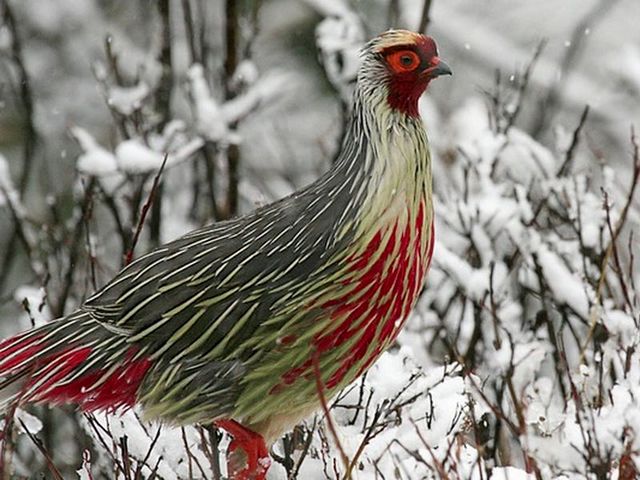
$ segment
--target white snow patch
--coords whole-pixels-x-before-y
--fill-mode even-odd
[[[495,467],[492,472],[490,480],[535,480],[535,476],[532,474],[530,474],[523,470],[518,468],[507,466],[509,467]]]
[[[138,110],[142,107],[143,101],[150,95],[150,89],[146,82],[141,82],[132,87],[125,87],[113,86],[109,88],[107,103],[113,108],[120,113],[127,116]]]
[[[78,143],[83,151],[77,160],[77,170],[85,174],[96,176],[102,176],[117,173],[118,165],[116,158],[112,153],[103,147],[96,141],[94,137],[81,127],[74,126],[70,129],[70,133]]]
[[[17,193],[15,190],[11,177],[8,163],[5,157],[0,153],[0,206],[6,205],[7,200],[6,195],[10,196]]]
[[[122,142],[116,147],[115,152],[119,169],[125,172],[134,173],[142,173],[152,171],[157,171],[161,166],[164,156],[148,147],[139,139],[130,139]]]
[[[33,320],[35,326],[40,326],[45,324],[51,319],[52,315],[47,305],[46,296],[46,291],[41,287],[36,287],[28,285],[24,285],[17,288],[14,293],[14,300],[21,305],[26,304],[29,310],[30,315]]]
[[[579,315],[583,318],[588,318],[589,308],[589,301],[585,289],[585,284],[569,270],[561,258],[556,254],[552,252],[545,246],[541,246],[538,250],[537,257],[545,279],[554,297],[559,301],[569,306]]]
[[[40,419],[20,408],[18,408],[15,414],[16,418],[22,422],[16,422],[16,423],[20,432],[23,433],[29,432],[30,434],[35,435],[41,431],[43,427],[43,425]]]

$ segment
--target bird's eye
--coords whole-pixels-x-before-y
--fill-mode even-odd
[[[413,61],[412,56],[408,55],[402,55],[400,58],[400,62],[403,66],[408,67],[410,67]]]
[[[416,52],[409,50],[401,50],[392,53],[387,56],[387,61],[392,70],[397,73],[412,71],[418,67],[420,63],[420,59]]]

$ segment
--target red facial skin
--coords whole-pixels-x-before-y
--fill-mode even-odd
[[[433,77],[431,74],[441,62],[437,55],[437,48],[434,41],[430,37],[422,36],[415,44],[389,47],[381,51],[386,62],[390,75],[388,102],[391,107],[413,117],[418,117],[418,100],[427,87]]]

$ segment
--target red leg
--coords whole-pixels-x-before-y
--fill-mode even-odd
[[[267,472],[271,463],[267,447],[262,436],[243,426],[234,420],[226,419],[214,421],[215,426],[224,430],[231,435],[233,439],[229,446],[227,457],[228,474],[232,480],[265,480]]]

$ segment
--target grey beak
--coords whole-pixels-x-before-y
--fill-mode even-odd
[[[434,78],[438,76],[445,75],[453,75],[453,73],[451,69],[447,63],[442,60],[439,60],[438,64],[430,70],[430,76]]]

